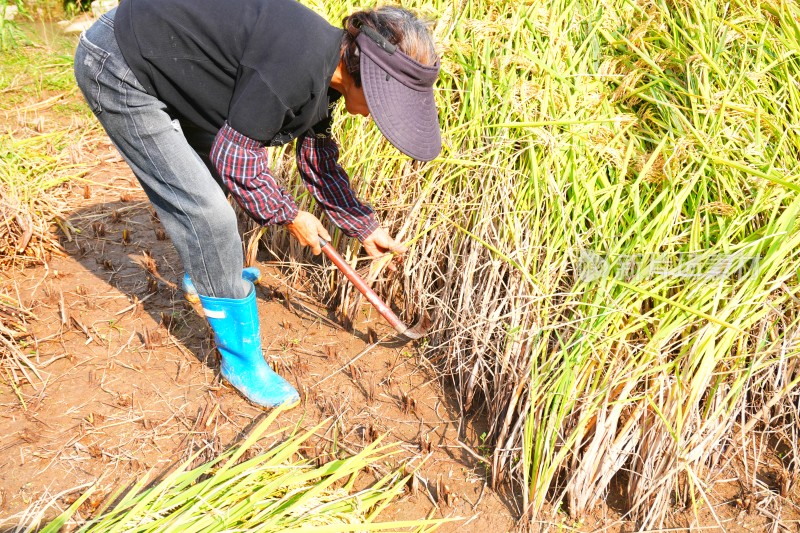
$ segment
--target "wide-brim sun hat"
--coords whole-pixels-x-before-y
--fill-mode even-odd
[[[434,97],[433,86],[438,76],[441,62],[437,59],[435,65],[423,65],[402,52],[372,28],[363,25],[355,41],[359,48],[361,81],[369,111],[382,134],[400,151],[416,160],[430,161],[439,155],[442,145],[438,114]]]

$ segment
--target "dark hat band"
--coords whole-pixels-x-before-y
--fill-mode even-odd
[[[355,40],[360,52],[369,57],[376,65],[395,79],[407,87],[419,91],[431,90],[438,76],[440,68],[440,61],[437,57],[436,64],[429,66],[421,64],[399,50],[389,51],[386,43],[382,46],[369,36],[365,31],[361,31]]]

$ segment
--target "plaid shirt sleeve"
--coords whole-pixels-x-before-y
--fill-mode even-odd
[[[307,188],[333,221],[346,235],[363,240],[379,227],[371,207],[359,201],[351,187],[347,173],[338,163],[339,149],[335,139],[310,133],[298,138],[296,149],[297,165],[301,176]]]
[[[262,225],[275,224],[286,224],[294,220],[299,210],[292,196],[278,185],[269,168],[268,155],[263,142],[254,140],[234,130],[226,122],[216,135],[211,151],[210,158],[222,178],[224,183],[236,200],[255,221]]]

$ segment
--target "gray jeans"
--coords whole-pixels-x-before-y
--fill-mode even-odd
[[[170,115],[167,106],[157,98],[146,93],[124,60],[114,35],[113,9],[81,35],[75,56],[74,69],[77,82],[92,110],[123,157],[130,166],[157,212],[198,292],[205,296],[240,299],[247,295],[248,287],[242,282],[243,255],[236,217],[217,176],[207,167],[207,157],[210,140],[207,135],[190,143],[177,118]]]

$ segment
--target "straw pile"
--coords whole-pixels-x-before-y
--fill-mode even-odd
[[[69,149],[80,144],[75,142],[76,130],[69,128],[45,133],[25,132],[0,135],[0,248],[0,267],[30,266],[44,263],[52,253],[61,253],[58,236],[52,229],[54,222],[66,228],[62,213],[64,190],[57,190],[57,186],[83,174],[89,163],[83,164],[75,161],[75,154]]]

